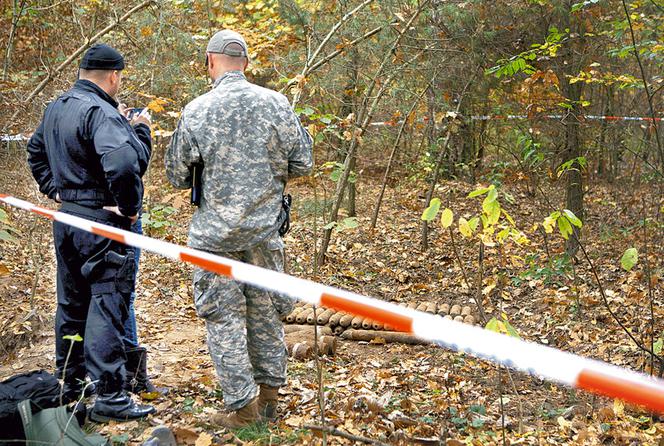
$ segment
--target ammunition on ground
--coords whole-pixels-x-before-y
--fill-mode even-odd
[[[354,316],[347,314],[340,319],[339,324],[341,326],[345,328],[346,328],[351,325],[352,321],[354,318]]]
[[[330,318],[335,312],[335,310],[327,309],[320,314],[317,319],[317,323],[320,325],[326,325],[328,322]]]
[[[357,316],[352,319],[351,326],[354,328],[361,328],[364,317],[360,316]]]
[[[461,306],[457,304],[456,304],[452,306],[452,307],[449,314],[453,316],[456,316],[461,314]]]

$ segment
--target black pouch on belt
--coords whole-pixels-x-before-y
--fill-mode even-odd
[[[290,213],[292,202],[292,197],[289,193],[282,196],[282,209],[281,209],[278,221],[280,222],[280,226],[278,231],[280,236],[284,236],[288,232],[290,228]]]
[[[122,293],[129,293],[133,291],[134,285],[135,268],[136,268],[133,250],[127,249],[126,254],[122,255],[114,251],[106,251],[105,258],[106,262],[112,265],[120,266],[115,277],[115,285],[117,290]]]

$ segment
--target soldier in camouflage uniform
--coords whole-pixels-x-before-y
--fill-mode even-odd
[[[165,161],[168,179],[176,188],[190,188],[192,184],[192,166],[202,164],[202,195],[200,205],[193,217],[189,232],[189,246],[273,270],[284,271],[284,245],[278,233],[283,190],[289,179],[309,174],[312,168],[312,140],[283,95],[248,82],[243,73],[248,64],[247,44],[239,34],[225,29],[214,35],[208,45],[206,54],[209,73],[214,82],[213,89],[189,103],[184,110],[166,153]],[[246,285],[198,268],[194,274],[194,299],[198,315],[206,321],[208,347],[219,377],[226,407],[231,413],[227,415],[216,414],[212,421],[225,427],[236,428],[276,416],[277,390],[285,384],[287,355],[280,316],[291,311],[294,303],[290,298]]]

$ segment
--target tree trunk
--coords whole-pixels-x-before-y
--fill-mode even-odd
[[[569,28],[571,33],[579,36],[574,43],[570,42],[565,43],[562,58],[561,73],[559,77],[562,87],[562,91],[567,99],[569,106],[568,113],[563,121],[565,134],[564,162],[575,160],[565,173],[566,179],[566,208],[573,212],[582,222],[584,218],[583,183],[582,168],[578,161],[582,154],[579,125],[580,113],[580,102],[584,82],[570,83],[570,78],[576,75],[583,66],[584,60],[584,43],[583,32],[578,21],[571,13],[572,2],[568,0],[566,9],[564,13],[562,29]],[[573,225],[574,235],[569,237],[566,244],[566,253],[572,257],[576,254],[581,234],[579,228]]]

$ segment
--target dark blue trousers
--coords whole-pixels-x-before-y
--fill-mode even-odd
[[[53,229],[57,266],[57,295],[58,301],[55,325],[56,347],[56,364],[60,378],[65,370],[65,382],[74,385],[88,375],[97,382],[99,395],[113,393],[121,390],[125,379],[126,345],[124,326],[128,316],[129,299],[132,291],[135,272],[134,250],[120,243],[55,221]],[[129,221],[104,210],[94,210],[95,218],[68,210],[63,206],[65,212],[123,229],[129,229]],[[83,342],[73,342],[63,337],[78,334],[83,338]]]

